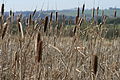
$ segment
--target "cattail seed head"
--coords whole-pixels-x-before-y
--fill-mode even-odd
[[[46,16],[45,20],[44,31],[45,32],[46,32],[48,23],[48,16]]]
[[[92,18],[94,18],[95,10],[95,8],[93,8],[92,11]]]
[[[96,76],[98,65],[98,59],[97,55],[93,55],[93,72]]]
[[[76,17],[76,21],[75,22],[77,26],[79,18],[77,15]]]
[[[97,7],[96,13],[97,17],[99,13],[99,7]]]
[[[82,14],[84,14],[85,7],[85,3],[84,5],[83,3]]]
[[[1,11],[1,15],[4,15],[4,4],[2,4]]]
[[[32,24],[32,15],[30,13],[29,18],[29,24],[28,22],[29,26]]]
[[[36,9],[35,9],[32,15],[32,17],[34,17],[36,12]]]
[[[9,16],[12,16],[12,10],[10,10]]]
[[[80,12],[80,8],[78,6],[77,16],[79,17]]]
[[[63,15],[63,25],[65,25],[65,15]]]
[[[36,57],[34,58],[36,58],[36,62],[40,62],[42,59],[42,46],[43,42],[42,42],[40,33],[38,33],[36,37],[35,46]]]
[[[58,20],[58,12],[56,12],[56,23]]]
[[[116,8],[114,11],[114,17],[116,17],[117,13]]]
[[[50,22],[52,22],[53,11],[52,13],[51,11],[50,18]]]

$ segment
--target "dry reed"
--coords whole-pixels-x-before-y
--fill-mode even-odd
[[[3,27],[4,27],[2,35],[2,39],[3,39],[6,33],[8,24],[6,23],[4,23]]]
[[[23,40],[24,36],[22,24],[20,21],[18,24],[19,32],[21,33],[21,37]]]

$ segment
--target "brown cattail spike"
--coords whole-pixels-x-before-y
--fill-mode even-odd
[[[4,4],[2,4],[1,13],[1,15],[4,15]]]
[[[76,22],[75,22],[77,26],[78,22],[79,18],[80,17],[76,16]]]
[[[46,16],[45,20],[44,31],[45,32],[46,32],[48,23],[48,16]]]
[[[29,25],[31,25],[32,21],[32,15],[30,13],[29,20]]]
[[[58,12],[56,12],[56,23],[58,20]]]
[[[93,8],[92,13],[92,18],[94,18],[95,10],[95,8]]]
[[[36,12],[36,9],[35,9],[32,15],[32,17],[34,17]]]
[[[96,76],[98,65],[98,59],[97,55],[93,55],[93,72]]]
[[[50,22],[52,22],[53,11],[52,13],[51,11],[50,18]]]
[[[99,7],[97,7],[97,9],[96,14],[98,18],[99,11]]]
[[[63,26],[65,23],[65,15],[63,15]]]
[[[114,16],[116,19],[117,12],[115,8],[114,12]]]
[[[80,8],[78,6],[77,16],[79,17],[80,12]]]
[[[38,33],[36,39],[35,45],[36,57],[36,61],[39,62],[40,62],[41,59],[42,61],[42,46],[43,42],[42,42],[40,33]]]
[[[85,3],[84,5],[83,3],[82,14],[84,14],[85,7]]]

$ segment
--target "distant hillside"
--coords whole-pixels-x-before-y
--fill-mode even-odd
[[[63,14],[68,17],[72,16],[70,17],[75,17],[77,13],[77,9],[76,8],[74,9],[62,10],[58,10],[59,14],[59,15],[63,15]],[[48,15],[50,15],[51,12],[55,12],[55,10],[52,10],[48,11],[41,11],[43,12],[39,11],[36,12],[36,16],[34,17],[38,18],[39,17],[43,18]],[[104,14],[110,17],[113,17],[114,12],[115,8],[108,8],[110,9],[105,9],[104,12]],[[15,12],[15,15],[17,15],[21,13],[22,13],[24,17],[28,17],[29,15],[30,14],[34,12],[32,11],[19,11]],[[91,17],[92,9],[86,9],[85,12],[86,17],[90,18]],[[119,15],[120,13],[120,9],[118,8],[116,8],[117,12],[117,17],[120,17],[120,15]],[[102,10],[99,10],[99,16],[101,16]],[[7,12],[4,14],[9,15],[9,13]],[[80,14],[81,14],[81,13],[80,12]],[[54,13],[54,15],[55,15],[55,14]]]

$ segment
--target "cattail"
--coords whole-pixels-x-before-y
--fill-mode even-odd
[[[80,8],[78,6],[77,16],[79,17],[80,12]]]
[[[29,26],[32,24],[32,15],[30,13],[29,18],[29,24],[28,22]]]
[[[4,27],[2,35],[2,39],[3,39],[6,33],[8,24],[6,23],[4,23],[3,27],[4,25]]]
[[[77,15],[76,17],[76,22],[74,23],[78,24],[79,17]]]
[[[116,8],[114,11],[114,17],[116,17],[117,13]]]
[[[44,31],[45,32],[46,32],[48,23],[48,16],[46,16],[45,20]]]
[[[36,12],[36,9],[35,9],[32,15],[32,17],[34,17]]]
[[[98,18],[99,11],[99,7],[97,7],[96,14]]]
[[[39,62],[40,62],[41,59],[42,61],[42,46],[43,42],[42,42],[40,33],[38,33],[36,38],[35,45],[36,58],[36,61]]]
[[[53,11],[52,13],[51,11],[50,18],[50,22],[52,22]]]
[[[77,28],[77,26],[75,26],[74,31],[74,35],[75,35]]]
[[[56,23],[58,20],[58,12],[56,12]]]
[[[92,18],[94,18],[95,10],[95,8],[93,8],[92,11]]]
[[[4,15],[4,4],[2,4],[1,11],[1,15]]]
[[[85,3],[84,5],[83,3],[82,14],[84,14],[85,7]]]
[[[13,11],[13,13],[13,18],[15,15]]]
[[[93,55],[93,72],[96,76],[98,65],[98,59],[97,55]]]
[[[21,38],[23,39],[24,38],[23,29],[21,22],[18,22],[18,25],[19,31],[21,34]]]
[[[10,10],[9,16],[12,16],[12,10]]]

